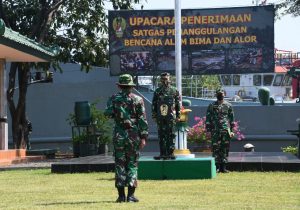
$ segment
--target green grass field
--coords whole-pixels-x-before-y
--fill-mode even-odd
[[[216,178],[209,180],[197,180],[139,181],[139,187],[136,192],[137,197],[140,199],[140,203],[115,203],[117,196],[116,190],[114,187],[114,173],[108,173],[62,174],[53,174],[48,170],[16,170],[12,171],[4,171],[0,172],[0,209],[87,209],[167,209],[216,209],[220,210],[227,209],[300,209],[300,172],[296,173],[272,172],[265,173],[257,172],[233,172],[226,174],[217,174]]]

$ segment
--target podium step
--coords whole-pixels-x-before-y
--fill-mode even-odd
[[[178,158],[174,160],[155,160],[152,158],[141,157],[139,163],[138,174],[138,178],[142,180],[151,179],[149,180],[184,179],[210,179],[216,177],[216,171],[215,162],[214,158],[209,157],[205,158]]]

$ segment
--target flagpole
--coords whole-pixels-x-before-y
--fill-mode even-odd
[[[182,95],[182,58],[181,53],[182,55],[181,48],[181,0],[175,0],[175,9],[174,13],[175,19],[175,60],[176,82],[176,86],[180,96]],[[180,102],[181,104],[181,99]]]
[[[176,80],[176,84],[180,97],[182,96],[182,55],[181,49],[182,45],[181,36],[181,0],[175,0],[175,10],[174,14],[175,18],[175,62]],[[187,147],[187,122],[183,121],[177,122],[177,130],[175,146],[174,155],[177,157],[194,158],[196,154],[191,154],[191,153]],[[180,104],[182,104],[182,100],[180,100]],[[181,116],[185,114],[181,112]],[[187,115],[189,113],[184,113]],[[188,112],[188,110],[184,110],[186,111]]]

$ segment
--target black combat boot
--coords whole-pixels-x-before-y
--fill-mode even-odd
[[[160,155],[158,156],[154,156],[154,157],[155,160],[159,160],[164,159],[165,155],[165,153],[162,147],[161,146],[160,144]]]
[[[176,156],[174,154],[174,149],[169,149],[168,154],[169,159],[173,159],[172,160],[176,159]]]
[[[226,169],[226,164],[224,163],[220,165],[220,170],[219,171],[223,173],[229,173],[230,171]]]
[[[172,155],[170,157],[171,160],[175,160],[176,158],[176,156]]]
[[[222,172],[220,170],[220,165],[218,164],[216,164],[216,172],[218,173]]]
[[[154,156],[155,161],[156,160],[160,160],[161,158],[161,156]]]
[[[125,188],[123,187],[119,187],[117,188],[118,190],[118,197],[116,201],[118,203],[125,202],[126,201],[125,198]]]
[[[139,200],[134,196],[135,188],[136,187],[129,186],[128,189],[127,202],[139,202]]]
[[[169,157],[171,160],[175,160],[176,158],[177,157],[173,154],[169,155]]]

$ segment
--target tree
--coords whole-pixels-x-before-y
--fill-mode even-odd
[[[100,66],[107,65],[108,58],[107,45],[108,47],[107,31],[108,31],[104,0],[14,0],[6,1],[0,0],[0,16],[4,21],[7,27],[38,42],[47,46],[59,46],[59,53],[51,65],[56,69],[60,69],[59,62],[70,62],[79,63],[82,69],[88,72],[92,66]],[[12,63],[9,70],[9,80],[7,92],[7,97],[8,105],[12,120],[12,133],[13,143],[15,148],[26,148],[26,138],[28,138],[28,130],[26,114],[26,99],[27,89],[31,67],[34,66],[38,69],[48,69],[50,64],[16,63]],[[114,9],[130,9],[135,4],[139,3],[141,0],[107,0],[106,2],[112,3]],[[19,93],[16,97],[15,90],[17,84]]]
[[[281,13],[283,15],[290,14],[296,17],[300,15],[300,0],[286,0],[276,5],[276,12],[278,17]]]

